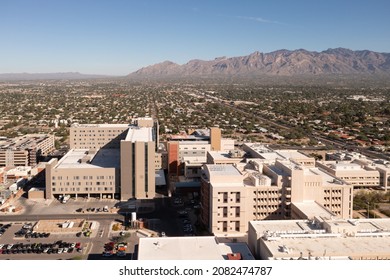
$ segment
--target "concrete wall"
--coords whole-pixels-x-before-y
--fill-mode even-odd
[[[127,200],[131,198],[143,199],[150,198],[154,198],[155,194],[155,156],[154,143],[153,141],[147,142],[139,142],[121,141],[121,200]]]
[[[116,172],[115,168],[102,168],[98,167],[84,168],[50,168],[50,162],[46,169],[46,198],[51,198],[55,195],[66,195],[68,194],[74,196],[83,195],[87,196],[92,195],[99,195],[101,198],[108,195],[113,198],[114,194],[119,193],[119,185],[116,179]]]
[[[88,125],[72,126],[70,129],[70,149],[90,149],[111,148],[120,148],[120,140],[124,139],[129,126],[123,124],[118,126],[110,125],[105,127],[100,125]]]
[[[210,127],[210,137],[211,151],[221,151],[221,129],[216,127],[212,127],[211,129]]]

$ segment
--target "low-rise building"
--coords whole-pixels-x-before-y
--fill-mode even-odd
[[[317,217],[310,220],[261,221],[252,221],[249,223],[248,240],[248,244],[251,251],[257,259],[268,260],[286,260],[295,259],[318,260],[341,259],[363,260],[390,259],[390,252],[388,249],[390,246],[390,219],[361,219],[357,220],[347,219],[324,219]]]
[[[29,166],[33,166],[37,164],[37,158],[40,156],[46,156],[55,149],[54,142],[54,136],[46,134],[28,134],[23,136],[11,139],[6,139],[0,140],[0,167]]]
[[[329,173],[347,182],[355,187],[376,187],[380,186],[380,174],[378,170],[374,167],[369,165],[364,165],[359,163],[355,161],[317,161],[316,166],[327,171]]]
[[[194,236],[192,237],[170,237],[148,238],[140,238],[139,243],[138,260],[238,260],[255,260],[249,249],[246,243],[221,243],[217,241],[216,237],[212,236]]]
[[[267,146],[259,143],[243,143],[243,150],[248,153],[249,153],[252,158],[257,158],[269,160],[289,160],[293,161],[298,164],[308,167],[315,167],[315,159],[304,154],[296,150],[275,150],[271,149]]]
[[[256,159],[249,160],[245,166],[222,165],[204,165],[204,172],[201,183],[201,219],[211,232],[218,235],[224,235],[244,233],[248,230],[248,222],[254,220],[299,218],[313,216],[309,213],[305,213],[305,209],[313,209],[317,205],[329,216],[333,215],[340,218],[352,218],[352,186],[318,168],[305,166],[289,160],[277,161],[271,163],[267,160],[263,161]],[[309,208],[307,203],[312,204],[311,208]],[[298,203],[293,208],[292,203]]]
[[[207,152],[207,164],[236,164],[242,162],[244,154],[241,150],[232,150],[228,152],[223,152],[211,151]]]

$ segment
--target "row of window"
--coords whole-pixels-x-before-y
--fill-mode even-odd
[[[234,202],[238,203],[240,202],[240,198],[241,194],[240,192],[218,192],[218,202],[224,201],[223,202],[223,203],[227,203],[230,197],[230,202],[236,201]]]
[[[254,206],[253,209],[256,210],[274,210],[278,208],[281,208],[282,206],[282,204],[277,204],[273,205],[268,205]]]
[[[226,221],[221,221],[223,222],[218,222],[217,230],[220,231],[226,232],[228,231],[228,222]],[[234,230],[238,232],[240,231],[240,221],[231,221],[229,227],[230,231]]]
[[[342,192],[342,190],[338,189],[340,190],[336,190],[332,189],[333,190],[324,190],[325,195],[326,194],[331,194],[329,193],[336,194],[341,194]]]
[[[228,207],[218,207],[218,216],[227,217],[228,217]],[[236,217],[240,217],[240,207],[230,207],[230,212],[229,210],[230,216],[236,215],[234,216]]]
[[[265,212],[253,212],[253,216],[261,219],[265,218],[271,215],[272,214],[273,216],[276,215],[282,216],[282,212],[280,211],[278,212],[271,212],[273,213]],[[287,217],[289,213],[286,213],[286,215]]]
[[[96,130],[98,131],[94,130],[79,130],[73,132],[75,133],[101,133],[110,132],[108,133],[113,132],[121,133],[125,130],[111,129],[113,130]]]
[[[114,176],[113,175],[105,176],[100,175],[98,176],[65,176],[67,177],[59,176],[52,176],[52,180],[54,181],[57,180],[94,180],[92,179],[102,180],[106,179],[109,180],[113,180],[114,178]]]
[[[350,180],[348,179],[355,180],[366,180],[370,179],[379,180],[379,177],[375,176],[368,176],[366,177],[340,177],[341,179]]]
[[[115,184],[111,181],[107,182],[102,182],[99,181],[95,182],[82,182],[84,183],[78,182],[63,182],[65,183],[60,182],[57,184],[56,182],[52,182],[52,186],[80,186],[84,185],[88,186],[98,185],[96,186],[103,185],[101,186],[108,185],[113,185]]]
[[[308,187],[320,187],[322,185],[321,182],[305,182],[305,186]]]
[[[282,198],[280,197],[276,198],[256,198],[258,199],[254,198],[253,201],[256,204],[262,203],[260,204],[274,203],[282,201]]]
[[[75,137],[88,137],[83,139],[91,139],[89,138],[92,137],[103,137],[101,138],[92,138],[96,140],[101,140],[103,141],[107,139],[107,137],[112,137],[114,138],[118,136],[117,134],[95,135],[86,135],[88,134],[84,135],[80,134],[81,135],[74,135],[75,138],[73,138],[76,142],[77,138]],[[79,138],[80,142],[82,139],[80,138]]]
[[[203,155],[206,153],[202,152],[192,151],[192,154],[195,155]],[[186,151],[181,153],[180,154],[180,155],[185,154],[183,155],[188,155],[191,153]]]
[[[114,188],[112,187],[87,187],[85,188],[52,188],[53,193],[54,192],[58,191],[59,192],[80,192],[87,191],[85,192],[98,191],[113,191]]]
[[[324,199],[326,202],[333,201],[342,201],[342,198],[340,197],[332,197],[332,199],[329,197],[324,197]]]
[[[341,208],[341,204],[324,204],[324,207],[328,208],[332,207],[332,209],[335,208]]]
[[[278,189],[280,190],[272,190],[262,191],[264,190],[260,191],[254,191],[254,195],[256,195],[256,194],[261,196],[264,195],[277,195],[281,193],[282,193],[282,189]]]

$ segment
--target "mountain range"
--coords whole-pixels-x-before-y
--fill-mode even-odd
[[[208,61],[195,59],[181,65],[168,61],[145,67],[138,70],[128,75],[127,78],[170,78],[191,77],[195,78],[208,77],[239,77],[248,78],[259,77],[264,75],[271,76],[314,76],[339,74],[346,75],[390,75],[390,53],[381,53],[367,50],[359,51],[353,51],[349,49],[339,48],[334,49],[329,49],[321,52],[309,51],[302,49],[290,51],[291,50],[279,50],[268,53],[262,53],[257,51],[247,56],[233,57],[218,57],[213,60]]]
[[[318,81],[335,78],[339,81],[341,77],[349,81],[358,82],[366,79],[388,81],[390,77],[390,53],[383,53],[366,50],[358,51],[342,48],[337,48],[318,52],[301,49],[295,50],[279,50],[268,53],[264,53],[257,51],[249,55],[236,57],[218,57],[212,60],[203,60],[195,59],[181,65],[168,61],[144,67],[124,77],[87,74],[83,74],[76,72],[54,73],[12,73],[0,74],[0,81],[15,80],[65,80],[111,78],[123,78],[131,80],[154,80],[197,79],[201,80],[208,79],[231,79],[281,81],[297,81],[296,77]]]

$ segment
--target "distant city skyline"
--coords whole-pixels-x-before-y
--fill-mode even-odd
[[[308,0],[288,1],[253,1],[249,0],[235,1],[182,1],[178,0],[162,1],[153,0],[141,1],[99,1],[85,0],[81,1],[15,0],[2,0],[0,4],[0,34],[2,41],[0,48],[0,73],[34,73],[77,72],[89,74],[126,75],[142,67],[168,60],[181,64],[193,59],[209,60],[219,56],[243,56],[255,51],[270,52],[281,49],[293,50],[302,48],[311,51],[318,51],[340,47],[356,50],[366,49],[381,52],[390,52],[390,18],[388,14],[390,2],[383,0],[365,1],[357,0],[312,2]]]

